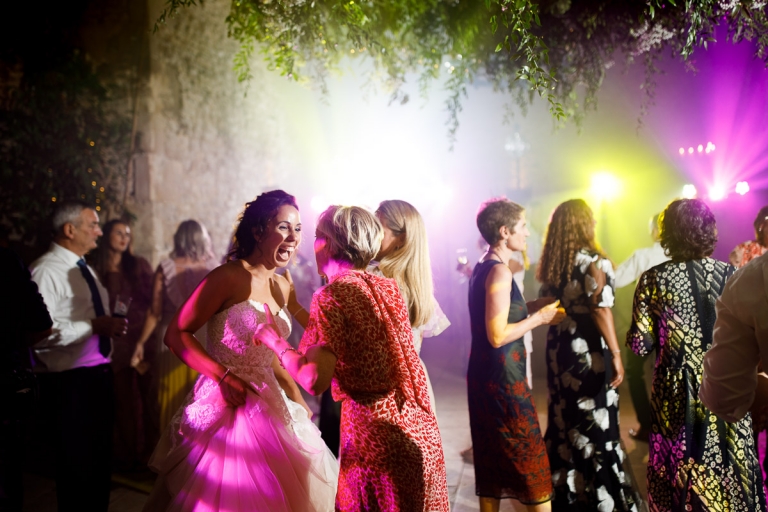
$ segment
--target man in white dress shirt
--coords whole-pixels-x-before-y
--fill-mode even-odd
[[[631,428],[629,432],[630,436],[639,441],[648,442],[651,425],[651,410],[644,375],[645,357],[638,356],[631,351],[625,351],[625,365],[626,379],[630,390],[630,394],[640,428]],[[660,244],[658,221],[659,213],[650,220],[649,227],[650,234],[654,244],[650,247],[638,249],[615,270],[615,287],[620,288],[635,283],[646,270],[669,260]]]
[[[768,377],[764,374],[758,374],[758,363],[768,361],[768,253],[755,259],[737,271],[728,281],[716,305],[717,316],[713,334],[713,345],[704,357],[702,384],[698,395],[705,406],[725,421],[734,422],[744,417],[749,410],[758,410],[768,405]]]
[[[63,203],[57,209],[53,217],[54,240],[49,250],[31,265],[32,280],[36,282],[53,320],[52,334],[34,345],[35,369],[40,380],[42,412],[45,418],[45,433],[55,452],[58,511],[107,511],[109,502],[114,405],[112,371],[110,365],[111,337],[124,334],[127,327],[126,319],[109,317],[108,293],[82,258],[96,246],[96,241],[101,234],[98,213],[88,205],[80,203]]]

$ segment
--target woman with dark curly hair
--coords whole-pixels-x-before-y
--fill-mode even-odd
[[[232,260],[210,272],[181,307],[169,326],[164,341],[174,354],[201,375],[157,446],[149,465],[160,474],[144,510],[205,511],[303,511],[326,512],[333,509],[339,466],[310,419],[311,414],[295,383],[271,350],[252,341],[258,326],[268,320],[284,336],[289,336],[291,324],[290,312],[301,324],[307,313],[293,300],[289,281],[274,272],[288,264],[301,239],[301,223],[295,198],[281,190],[265,192],[246,205],[234,237]],[[207,347],[203,347],[194,334],[206,322],[208,326]]]
[[[633,486],[620,441],[617,388],[622,381],[624,373],[611,310],[614,303],[614,275],[612,263],[600,249],[595,239],[595,222],[591,209],[582,199],[574,199],[560,204],[552,215],[536,277],[542,282],[541,295],[558,298],[567,315],[559,325],[550,327],[547,339],[547,376],[549,391],[548,426],[544,437],[550,462],[554,489],[553,510],[610,512],[637,510],[641,501]]]
[[[702,375],[703,356],[711,346],[715,316],[715,303],[733,269],[731,265],[709,258],[718,239],[715,217],[703,201],[695,199],[682,199],[671,202],[660,217],[660,243],[671,260],[649,269],[641,276],[635,292],[633,319],[627,338],[627,344],[637,354],[643,356],[656,348],[657,352],[651,400],[652,415],[647,480],[649,505],[652,511],[704,510],[765,511],[764,489],[757,458],[750,415],[735,423],[727,423],[718,418],[703,405],[698,396]]]
[[[743,243],[736,246],[729,256],[729,262],[738,269],[745,265],[750,261],[768,252],[768,204],[760,209],[753,223],[755,239]]]

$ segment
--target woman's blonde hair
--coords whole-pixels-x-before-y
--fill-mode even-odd
[[[369,263],[379,251],[383,237],[383,229],[377,218],[370,212],[360,207],[334,205],[327,208],[318,218],[317,227],[318,236],[322,236],[326,241],[329,254],[332,258],[345,261],[351,263],[355,269],[365,269]]]
[[[211,260],[215,258],[212,251],[212,245],[210,237],[204,225],[196,220],[189,219],[180,223],[174,235],[174,246],[173,250],[170,254],[171,258],[188,258],[195,262]]]
[[[403,235],[403,243],[390,254],[382,258],[378,267],[385,276],[396,280],[408,308],[411,326],[417,327],[426,324],[434,311],[433,296],[433,285],[426,229],[421,215],[411,204],[400,200],[388,200],[381,203],[376,212],[381,222],[397,236]]]

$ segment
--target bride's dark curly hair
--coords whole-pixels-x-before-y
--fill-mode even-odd
[[[274,190],[260,194],[254,201],[246,203],[244,210],[239,218],[239,223],[235,231],[228,256],[229,260],[246,258],[252,254],[257,247],[259,238],[263,235],[267,228],[269,221],[274,217],[281,206],[289,205],[299,209],[295,197],[282,190]]]
[[[571,281],[575,255],[580,249],[586,249],[606,257],[599,245],[595,240],[594,219],[592,211],[583,199],[573,199],[560,204],[554,211],[548,226],[544,245],[536,273],[536,278],[543,284],[551,285],[557,287],[562,283]]]

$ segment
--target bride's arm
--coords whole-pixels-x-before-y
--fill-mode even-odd
[[[283,368],[280,365],[276,355],[272,359],[272,368],[276,379],[281,387],[285,392],[289,399],[305,408],[307,411],[310,418],[312,417],[313,413],[306,403],[296,383],[287,371]]]
[[[237,269],[230,265],[223,265],[210,273],[198,286],[177,312],[166,331],[164,342],[174,354],[182,360],[189,367],[219,383],[223,397],[228,404],[236,407],[245,403],[245,391],[249,384],[233,374],[224,366],[211,357],[194,335],[216,312],[247,298],[249,291],[241,286],[243,280],[237,278]],[[239,297],[245,293],[245,298]]]

